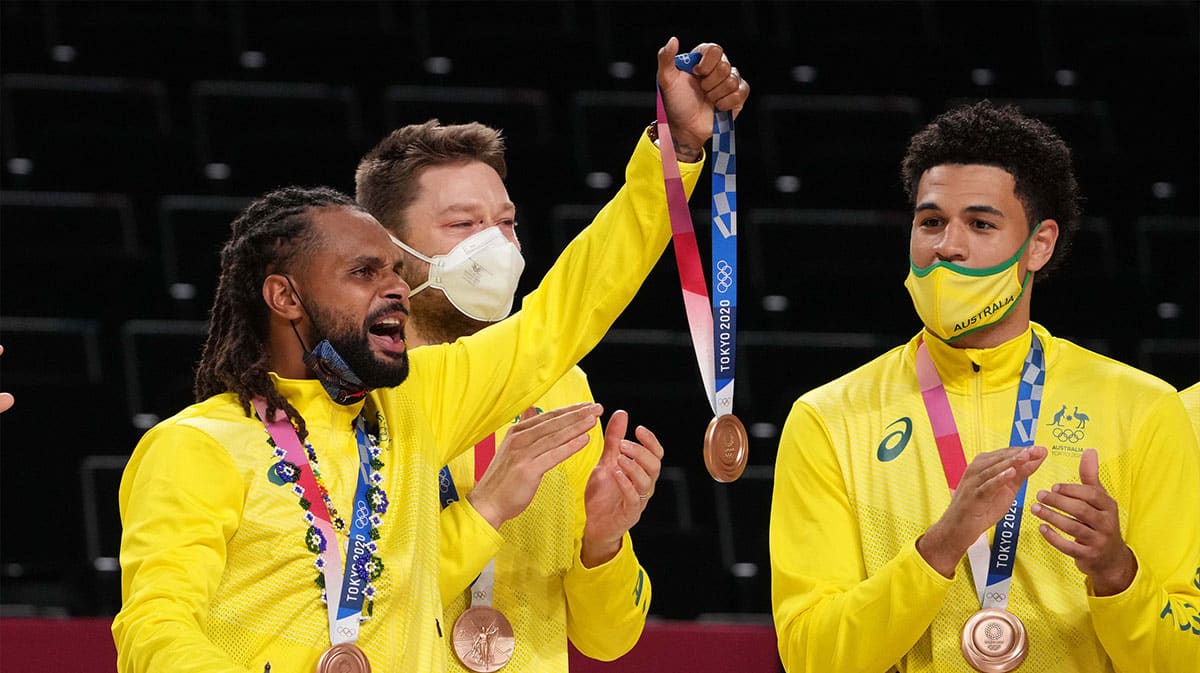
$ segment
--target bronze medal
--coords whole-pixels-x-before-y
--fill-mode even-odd
[[[497,671],[511,660],[515,647],[515,640],[512,628],[506,617],[499,611],[489,606],[474,606],[463,612],[456,621],[452,633],[452,645],[458,660],[468,669],[477,673],[491,673]]]
[[[352,643],[342,643],[329,648],[321,657],[316,668],[316,673],[370,673],[371,669],[369,662],[362,650]]]
[[[1019,618],[1006,610],[995,608],[986,608],[977,612],[968,619],[963,628],[961,648],[966,661],[980,673],[1006,673],[1015,669],[1022,663],[1028,653],[1028,643],[1025,628]]]
[[[742,474],[745,468],[748,456],[748,435],[741,421],[731,413],[713,418],[706,431],[704,442],[704,459],[707,470],[716,481],[725,483],[737,480]]]

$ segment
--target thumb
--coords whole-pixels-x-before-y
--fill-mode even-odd
[[[604,446],[601,461],[615,464],[621,453],[621,445],[625,437],[628,425],[628,414],[623,410],[617,410],[612,415],[605,429],[604,438]]]
[[[658,52],[658,83],[661,88],[666,88],[670,81],[670,78],[676,74],[676,69],[674,63],[674,59],[679,51],[679,42],[677,38],[672,36],[662,48]]]
[[[1090,448],[1084,450],[1083,454],[1080,461],[1080,473],[1081,483],[1085,485],[1099,485],[1098,472],[1098,452],[1094,449]]]

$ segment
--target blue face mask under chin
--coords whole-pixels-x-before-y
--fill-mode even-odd
[[[305,364],[314,374],[334,402],[343,405],[351,405],[365,398],[369,390],[360,378],[327,339],[322,339],[310,352],[292,320],[291,326],[304,352],[302,359]],[[283,275],[304,312],[309,313],[300,298],[290,277]]]
[[[332,400],[341,405],[351,405],[365,398],[368,392],[368,388],[349,366],[328,340],[325,339],[316,344],[311,352],[305,353],[303,360],[316,376]]]

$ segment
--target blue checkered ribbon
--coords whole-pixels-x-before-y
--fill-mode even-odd
[[[1010,446],[1028,447],[1033,445],[1044,387],[1045,373],[1044,351],[1036,333],[1031,333],[1031,345],[1026,357],[1018,387],[1017,400],[1014,410],[1013,425],[1010,437]],[[1005,604],[1012,576],[1028,479],[1019,488],[1007,514],[997,523],[991,546],[983,607],[1007,607],[1004,605],[991,605],[987,595],[1004,595]],[[997,586],[1003,589],[998,592],[992,590]]]

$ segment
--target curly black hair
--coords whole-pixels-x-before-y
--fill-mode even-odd
[[[301,438],[307,436],[304,421],[292,406],[274,388],[268,375],[269,362],[268,345],[269,315],[262,297],[262,285],[267,275],[288,271],[298,258],[312,253],[320,246],[320,238],[312,226],[311,209],[335,206],[361,210],[360,206],[347,195],[327,187],[308,188],[286,187],[265,194],[248,205],[231,224],[231,236],[220,253],[221,272],[210,318],[210,327],[195,377],[194,393],[197,401],[229,391],[237,394],[245,412],[249,417],[251,400],[260,396],[266,399],[268,416],[273,416],[277,409],[283,409],[296,426]]]
[[[920,179],[928,169],[945,164],[975,164],[995,166],[1011,174],[1015,181],[1015,195],[1024,207],[1030,224],[1046,219],[1055,219],[1059,225],[1059,234],[1054,254],[1036,277],[1039,281],[1060,266],[1068,253],[1081,219],[1081,198],[1073,169],[1070,149],[1054,130],[1039,120],[1025,116],[1014,106],[999,107],[985,100],[943,113],[912,138],[901,166],[901,175],[910,203],[914,203]]]

